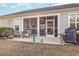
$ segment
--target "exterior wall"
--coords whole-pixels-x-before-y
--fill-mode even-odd
[[[0,19],[0,27],[10,27],[15,28],[15,25],[19,25],[19,31],[23,31],[23,30],[22,26],[23,28],[22,23],[22,19],[20,17],[17,17],[13,18],[4,18]]]
[[[37,17],[39,23],[39,17],[47,15],[45,16],[48,16],[53,15],[51,16],[59,14],[58,15],[58,33],[63,33],[66,27],[67,29],[68,25],[68,14],[66,13],[56,13],[58,14],[54,13],[50,13],[46,14],[39,14],[41,15],[37,14],[39,15],[33,15]],[[9,18],[5,18],[2,20],[1,18],[1,22],[2,24],[0,25],[6,26],[4,27],[9,26],[15,28],[15,25],[19,25],[19,31],[23,31],[23,17],[26,17],[24,16],[22,17],[15,17]],[[40,44],[42,39],[43,39],[43,43],[49,43],[56,44],[60,44],[61,40],[60,38],[54,37],[39,37],[39,33],[38,36],[36,39],[37,41],[35,42],[40,42]],[[30,41],[34,42],[31,40],[33,40],[32,37],[31,39],[28,40]],[[28,16],[26,18],[30,17],[32,16]],[[38,26],[39,26],[39,25],[38,24]],[[39,30],[38,29],[38,31],[39,31]]]
[[[60,33],[64,33],[65,29],[68,28],[68,13],[60,13]]]
[[[12,27],[13,21],[14,20],[8,19],[0,19],[0,27]]]
[[[40,13],[36,14],[38,13],[34,14],[32,14],[28,15],[30,14],[20,16],[18,17],[4,18],[0,19],[0,28],[1,26],[4,27],[13,27],[14,29],[15,25],[19,25],[19,31],[23,31],[23,17],[25,17],[28,16],[26,17],[36,16],[38,19],[37,23],[38,21],[38,28],[39,26],[39,17],[46,15],[49,16],[48,14],[49,14],[53,13],[51,14],[56,14],[52,12],[50,13],[47,13],[41,14],[41,11]],[[64,31],[67,27],[68,29],[69,24],[68,21],[69,23],[68,18],[68,13],[71,13],[73,11],[68,11],[64,12],[60,11],[62,12],[55,12],[58,13],[59,13],[58,22],[58,34],[63,33],[64,33]],[[39,34],[38,35],[37,39],[36,37],[37,42],[41,42],[42,38],[44,41],[42,42],[49,43],[60,43],[61,39],[56,37],[39,37]],[[39,31],[38,29],[38,34],[39,32]],[[32,38],[31,41],[33,41]],[[74,12],[75,12],[75,11],[74,10]],[[29,40],[30,40],[30,39],[29,38]]]
[[[23,18],[25,17],[14,17],[12,18],[4,18],[0,20],[0,26],[5,27],[13,27],[13,29],[15,25],[19,25],[19,31],[23,31]],[[63,33],[64,31],[68,26],[68,13],[67,13],[61,12],[63,13],[59,13],[58,17],[59,15],[58,22],[58,30],[59,32],[57,33]],[[37,18],[38,20],[39,18],[37,17],[43,16],[45,15],[40,14],[42,15],[37,15],[39,16],[35,15]],[[50,16],[52,14],[44,14]],[[26,18],[30,17],[32,16],[28,16]],[[52,15],[54,15],[53,12]],[[55,15],[56,15],[56,14],[55,13]],[[39,37],[39,34],[38,35]]]
[[[59,13],[58,17],[59,16],[59,18],[58,18],[58,34],[60,34],[60,33],[64,33],[64,30],[67,28],[68,28],[68,13],[66,12],[66,13],[63,12],[63,13]],[[13,18],[16,19],[14,20],[14,24],[19,24],[20,27],[19,27],[20,31],[23,31],[23,18]],[[38,17],[42,16],[42,15],[39,15],[37,16],[37,15],[35,15],[37,17],[37,19],[39,19]],[[26,18],[31,17],[31,16],[27,16]],[[50,14],[44,14],[49,16]],[[17,20],[17,22],[15,20]],[[40,35],[38,34],[38,36]],[[17,22],[19,22],[17,23]],[[53,14],[54,15],[54,14]],[[44,16],[44,15],[43,16]],[[25,17],[24,17],[25,18]],[[38,30],[39,31],[39,30]]]

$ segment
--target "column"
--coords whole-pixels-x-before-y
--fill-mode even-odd
[[[60,25],[61,18],[60,14],[57,15],[58,19],[57,17],[58,21],[57,24],[58,22],[58,34],[60,34],[61,23]],[[60,37],[60,35],[57,36]]]
[[[40,35],[39,30],[40,32],[39,25],[40,23],[39,18],[39,14],[37,17],[37,34],[38,38]]]
[[[19,31],[23,31],[23,18],[20,18],[19,25]]]

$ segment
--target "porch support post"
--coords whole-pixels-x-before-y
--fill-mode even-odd
[[[60,23],[61,19],[60,21],[60,14],[58,14],[58,23],[57,21],[58,25],[58,34],[60,34],[60,25],[61,27]],[[60,37],[60,35],[57,36]]]
[[[21,18],[20,20],[19,27],[20,25],[19,29],[21,29],[19,31],[23,32],[23,18]]]
[[[38,38],[40,33],[39,32],[40,29],[39,26],[40,23],[39,18],[39,14],[37,17],[37,34]]]

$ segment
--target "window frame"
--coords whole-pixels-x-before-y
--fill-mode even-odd
[[[70,13],[69,16],[69,20],[68,18],[69,22],[68,20],[69,26],[69,28],[71,23],[75,23],[75,28],[78,28],[77,25],[79,22],[78,20],[77,22],[77,17],[79,17],[79,13]],[[71,15],[75,15],[75,22],[70,22]]]
[[[28,28],[25,28],[23,24],[24,29],[22,30],[26,31],[29,30],[34,31],[35,30],[36,31],[35,35],[37,35],[37,24],[35,28],[32,27],[32,22],[34,18],[34,22],[36,19],[36,25],[37,23],[37,18],[35,17],[33,18],[24,18],[23,21],[25,20],[29,20],[28,23],[29,21],[28,26],[29,24]],[[34,32],[31,33],[34,34]],[[24,25],[24,22],[23,23]]]

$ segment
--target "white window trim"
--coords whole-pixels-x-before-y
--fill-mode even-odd
[[[74,14],[76,14],[74,15],[79,14],[79,12],[74,12],[76,13],[69,13],[68,16],[68,27],[70,27],[70,15]],[[77,28],[77,23],[78,23],[76,19],[75,21],[75,25],[76,23],[75,27]],[[77,17],[76,18],[77,20]]]

